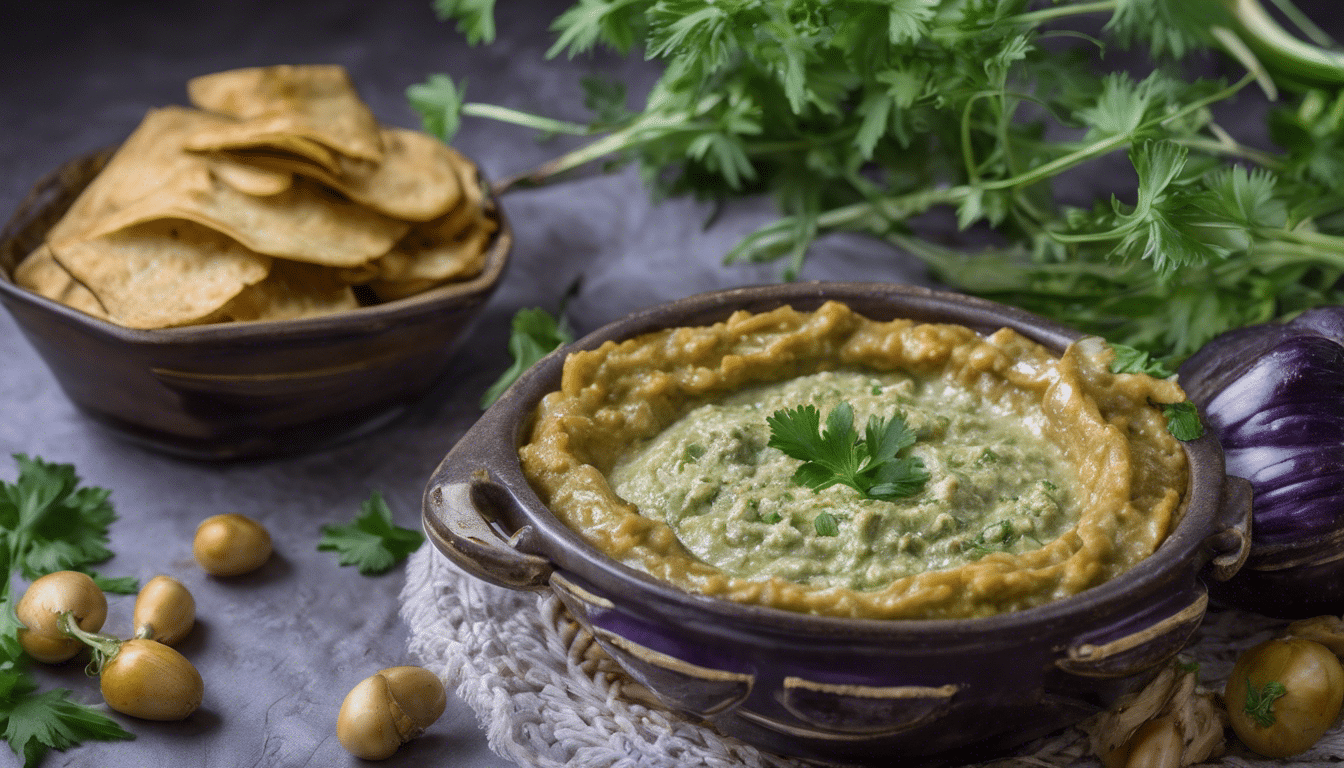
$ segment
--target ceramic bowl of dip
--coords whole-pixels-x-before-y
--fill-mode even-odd
[[[356,436],[389,422],[450,371],[453,347],[462,340],[505,272],[513,236],[502,211],[482,272],[471,279],[444,285],[406,298],[324,316],[290,320],[222,323],[148,330],[131,329],[110,323],[16,286],[12,273],[107,163],[112,149],[69,161],[38,182],[0,233],[0,299],[67,395],[81,411],[126,439],[161,451],[204,460],[238,459],[293,452]]]
[[[427,484],[423,509],[425,530],[442,555],[478,578],[515,589],[552,590],[604,649],[673,711],[712,722],[720,731],[777,753],[836,764],[934,764],[989,757],[1079,721],[1143,682],[1187,644],[1202,619],[1208,600],[1205,579],[1227,579],[1244,563],[1249,539],[1249,486],[1224,473],[1222,450],[1211,434],[1183,445],[1190,473],[1180,520],[1154,554],[1107,582],[1044,605],[982,618],[887,620],[812,615],[692,594],[618,562],[593,547],[548,511],[524,475],[518,454],[541,398],[558,388],[566,354],[662,329],[713,324],[740,310],[763,312],[786,305],[809,311],[833,299],[874,320],[900,319],[964,325],[986,334],[1007,327],[1059,354],[1081,334],[1026,312],[962,295],[897,285],[855,283],[797,283],[704,294],[662,305],[612,323],[542,360],[525,374],[450,451]]]

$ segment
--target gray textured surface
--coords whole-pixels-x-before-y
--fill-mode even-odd
[[[7,314],[0,315],[0,455],[22,452],[76,465],[85,481],[110,488],[121,519],[113,528],[114,557],[101,571],[145,580],[162,571],[182,580],[197,597],[200,623],[183,647],[208,684],[203,708],[185,723],[154,724],[119,717],[138,737],[136,742],[86,745],[48,757],[48,766],[356,766],[334,739],[334,718],[345,692],[378,668],[406,662],[406,631],[397,616],[401,571],[369,579],[315,549],[321,524],[349,521],[371,489],[384,492],[400,525],[418,526],[420,492],[434,466],[476,417],[478,396],[506,365],[507,320],[520,305],[554,308],[559,292],[582,272],[584,285],[570,316],[581,331],[657,301],[718,287],[775,280],[775,267],[723,268],[719,260],[729,246],[770,214],[767,201],[734,206],[705,231],[709,208],[682,200],[654,206],[631,173],[510,194],[503,202],[517,233],[513,268],[441,387],[390,428],[349,444],[294,458],[223,465],[187,463],[125,444],[74,410]],[[377,115],[389,124],[418,125],[402,94],[406,86],[437,70],[469,78],[469,97],[572,119],[584,118],[577,78],[593,71],[647,84],[650,72],[641,62],[601,59],[545,63],[546,25],[569,3],[510,0],[501,14],[501,39],[488,49],[470,50],[452,28],[433,19],[429,0],[242,1],[223,3],[58,3],[9,12],[0,57],[0,216],[7,217],[36,179],[65,159],[122,140],[151,106],[184,102],[187,77],[234,67],[281,63],[344,63]],[[258,574],[227,581],[206,577],[190,559],[190,538],[201,518],[234,511],[260,519],[275,535],[277,556]],[[498,766],[471,711],[454,698],[439,724],[384,765]],[[456,143],[494,178],[527,169],[558,152],[526,132],[468,120]],[[880,246],[854,239],[830,241],[802,276],[906,280],[914,276]],[[96,687],[75,665],[41,674],[44,682],[72,688],[82,701],[100,702]],[[113,598],[107,632],[129,634],[131,598]],[[0,457],[0,478],[13,479],[13,462]],[[0,747],[0,766],[14,764],[13,755]]]

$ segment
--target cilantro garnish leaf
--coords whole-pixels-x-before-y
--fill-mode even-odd
[[[512,331],[508,346],[514,362],[484,394],[481,401],[481,407],[486,408],[501,396],[506,389],[525,371],[556,348],[573,341],[573,334],[563,316],[558,320],[540,308],[520,309],[514,316],[512,322]]]
[[[52,463],[17,453],[15,459],[21,472],[13,484],[0,482],[0,539],[4,544],[10,568],[30,580],[57,570],[85,570],[89,565],[107,560],[112,554],[107,545],[108,527],[116,518],[107,489],[80,486],[73,465]]]
[[[1163,405],[1163,412],[1168,422],[1168,431],[1175,438],[1182,441],[1191,441],[1200,438],[1203,434],[1204,429],[1195,404],[1189,401],[1175,403]]]
[[[1285,686],[1277,681],[1269,681],[1260,689],[1255,688],[1248,677],[1246,681],[1246,694],[1244,712],[1254,720],[1259,726],[1267,728],[1275,724],[1276,718],[1273,708],[1274,701],[1287,694]]]
[[[343,566],[354,564],[363,575],[374,575],[386,572],[418,548],[425,541],[421,531],[395,526],[390,509],[381,495],[376,491],[361,505],[362,512],[351,523],[342,525],[323,525],[318,550],[339,552],[339,563]]]
[[[818,535],[826,537],[831,537],[838,536],[839,532],[838,522],[834,516],[828,512],[823,512],[814,517],[814,527]]]
[[[39,692],[27,676],[11,666],[8,670],[0,670],[0,677],[6,678],[4,695],[0,697],[0,722],[3,726],[5,738],[15,753],[23,757],[25,768],[36,767],[50,749],[64,750],[86,740],[132,740],[135,736],[95,709],[70,700],[68,689],[55,689]]]
[[[811,404],[778,411],[766,418],[772,434],[767,444],[804,463],[795,471],[793,481],[817,491],[839,484],[853,488],[866,498],[889,500],[910,496],[920,491],[929,477],[919,457],[898,458],[898,453],[914,444],[915,436],[899,413],[888,420],[872,415],[865,428],[865,436],[861,438],[854,428],[852,405],[843,401],[830,412],[822,432],[820,410]]]
[[[1110,366],[1110,372],[1118,374],[1144,374],[1157,378],[1167,378],[1173,375],[1173,371],[1161,360],[1154,358],[1147,352],[1129,346],[1118,344],[1110,344],[1115,354]]]
[[[457,28],[471,44],[492,43],[496,36],[494,17],[495,0],[434,0],[433,6],[437,16],[441,19],[457,18]]]
[[[460,127],[461,114],[466,86],[465,80],[459,85],[445,74],[433,74],[423,83],[407,86],[406,95],[411,106],[421,117],[423,130],[446,142],[451,142]]]

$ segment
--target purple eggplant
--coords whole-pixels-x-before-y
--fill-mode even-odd
[[[1250,480],[1254,491],[1252,549],[1247,563],[1231,581],[1211,588],[1223,601],[1272,616],[1291,617],[1344,613],[1344,307],[1323,307],[1307,311],[1290,322],[1251,326],[1219,335],[1179,367],[1180,382],[1226,450],[1226,472]]]

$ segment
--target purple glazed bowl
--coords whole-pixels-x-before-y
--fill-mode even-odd
[[[505,272],[512,243],[512,233],[503,211],[482,272],[469,280],[443,285],[410,297],[330,315],[293,320],[224,323],[151,330],[131,329],[112,324],[16,286],[12,277],[16,265],[34,249],[111,157],[111,149],[69,161],[38,182],[0,232],[0,299],[71,401],[84,413],[122,437],[154,449],[195,459],[226,460],[295,452],[359,435],[385,424],[431,388],[450,368],[452,350],[465,336]]]
[[[522,474],[517,452],[540,398],[558,388],[565,353],[668,327],[714,323],[741,309],[762,312],[785,304],[808,310],[834,298],[872,319],[909,318],[920,321],[960,323],[985,332],[1008,326],[1059,353],[1080,334],[1019,310],[968,297],[895,284],[801,283],[707,293],[662,305],[610,324],[542,360],[522,377],[457,444],[431,477],[424,496],[424,525],[432,541],[454,564],[487,581],[517,589],[552,589],[609,654],[672,709],[767,750],[826,763],[934,764],[987,757],[1077,722],[1143,681],[1188,643],[1209,601],[1202,578],[1227,579],[1242,565],[1249,541],[1250,488],[1243,480],[1224,476],[1222,449],[1210,434],[1186,445],[1191,474],[1182,520],[1156,553],[1123,575],[1080,594],[1029,610],[976,619],[888,621],[814,616],[689,594],[621,564],[595,550],[546,510]]]

